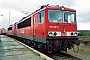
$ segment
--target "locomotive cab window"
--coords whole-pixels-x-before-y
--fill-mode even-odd
[[[76,14],[73,12],[68,12],[55,10],[49,10],[49,22],[50,22],[63,23],[61,22],[66,23],[75,23],[76,21]]]
[[[63,13],[60,11],[53,10],[49,10],[49,22],[63,22]]]
[[[44,11],[43,11],[39,13],[39,18],[38,22],[40,23],[44,23]]]
[[[76,14],[73,12],[64,12],[64,22],[71,23],[75,23],[76,21]]]

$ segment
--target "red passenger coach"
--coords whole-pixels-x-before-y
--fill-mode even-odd
[[[0,30],[0,36],[1,34],[1,28]]]
[[[13,31],[15,32],[14,36],[21,39],[21,38],[25,38],[21,40],[24,41],[25,41],[29,44],[33,46],[38,48],[39,47],[41,48],[42,47],[46,49],[50,54],[51,52],[56,50],[57,51],[67,51],[67,48],[70,49],[75,46],[73,45],[76,44],[77,46],[80,45],[80,41],[78,40],[77,33],[77,27],[76,14],[76,10],[69,8],[63,7],[65,6],[54,6],[44,5],[42,6],[41,7],[41,8],[37,10],[33,13],[26,17],[22,18],[19,22],[15,24],[15,27]]]
[[[1,28],[3,29],[0,29],[0,33],[1,35],[5,35],[7,31],[5,28]]]
[[[6,30],[8,30],[7,33],[8,36],[15,36],[16,32],[15,29],[16,31],[16,22],[15,24],[8,26],[10,27]]]

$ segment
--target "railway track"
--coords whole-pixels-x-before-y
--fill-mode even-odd
[[[74,56],[73,56],[69,54],[62,52],[54,52],[50,54],[45,51],[46,50],[40,49],[35,49],[42,53],[46,55],[54,60],[82,60],[84,59]]]
[[[47,55],[50,57],[54,59],[55,60],[84,60],[82,59],[71,55],[61,52],[57,53],[59,52],[55,53],[54,53]]]
[[[69,54],[62,52],[54,52],[50,54],[49,54],[42,50],[38,50],[41,52],[46,55],[55,60],[83,60],[83,59]]]

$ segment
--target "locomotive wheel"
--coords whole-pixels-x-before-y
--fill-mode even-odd
[[[44,50],[47,50],[47,47],[45,43],[44,48]]]
[[[31,46],[33,49],[34,46],[33,41],[31,41]]]
[[[21,42],[25,43],[23,42],[25,42],[23,38],[22,38]]]
[[[19,41],[22,41],[22,38],[19,38]]]
[[[52,46],[50,45],[48,45],[48,53],[52,53]]]
[[[26,38],[26,43],[28,46],[28,40]]]
[[[35,43],[35,47],[37,50],[38,46],[38,43],[36,41]]]
[[[32,41],[28,40],[28,45],[31,46],[31,42]]]
[[[36,44],[35,43],[34,41],[31,41],[31,47],[34,48]]]
[[[31,42],[32,41],[28,40],[28,45],[31,46]]]

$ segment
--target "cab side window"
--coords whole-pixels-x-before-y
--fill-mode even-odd
[[[44,11],[43,11],[39,13],[39,18],[38,23],[44,23]]]

